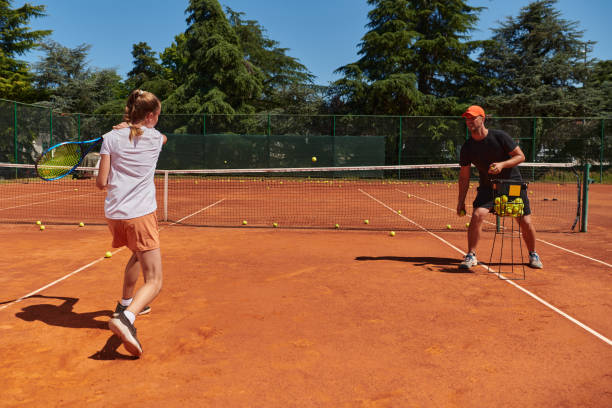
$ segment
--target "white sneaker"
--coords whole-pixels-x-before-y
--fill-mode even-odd
[[[465,255],[465,259],[460,263],[459,268],[462,269],[469,269],[474,266],[475,266],[479,263],[478,262],[474,253],[470,252]]]
[[[531,252],[529,255],[529,266],[533,268],[539,269],[543,269],[543,265],[538,254],[535,252]]]

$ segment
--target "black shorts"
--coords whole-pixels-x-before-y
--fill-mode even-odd
[[[492,187],[488,186],[486,187],[478,187],[476,197],[473,203],[473,208],[487,208],[491,213],[494,206],[494,191]],[[523,201],[524,207],[524,215],[528,215],[531,214],[529,202],[526,185],[524,189],[522,187],[520,196]]]

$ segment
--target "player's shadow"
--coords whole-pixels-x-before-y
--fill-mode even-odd
[[[109,317],[113,314],[111,310],[104,310],[82,313],[73,312],[74,305],[78,302],[79,298],[38,295],[33,295],[26,298],[27,299],[38,298],[63,300],[63,304],[57,305],[46,303],[26,306],[14,316],[26,321],[40,321],[48,325],[72,328],[81,328],[104,329],[108,328],[106,321],[102,321],[95,319],[98,317]]]
[[[102,349],[96,352],[88,358],[95,360],[135,360],[139,358],[136,356],[122,354],[117,351],[118,347],[121,346],[122,342],[120,338],[113,333],[108,339]]]
[[[469,269],[459,269],[460,260],[455,258],[433,257],[409,257],[387,256],[372,257],[368,256],[360,256],[355,258],[357,261],[393,261],[411,263],[411,264],[440,272],[457,274],[455,273],[473,273],[473,271]]]

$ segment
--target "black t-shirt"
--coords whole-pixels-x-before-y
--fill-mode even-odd
[[[517,147],[516,143],[506,132],[499,130],[489,129],[487,136],[483,140],[477,141],[470,137],[462,147],[460,153],[460,166],[467,166],[474,164],[477,168],[479,172],[480,182],[480,186],[491,186],[490,177],[488,171],[491,163],[505,161],[512,157],[508,154]],[[493,178],[519,181],[523,181],[517,165],[516,167],[503,169],[500,174],[493,175]]]

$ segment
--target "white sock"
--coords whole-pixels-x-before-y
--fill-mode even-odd
[[[135,318],[136,318],[134,314],[131,312],[127,310],[123,312],[130,322],[132,324],[134,324]]]
[[[120,304],[123,306],[128,307],[132,302],[133,298],[125,299],[122,298],[120,301]]]

